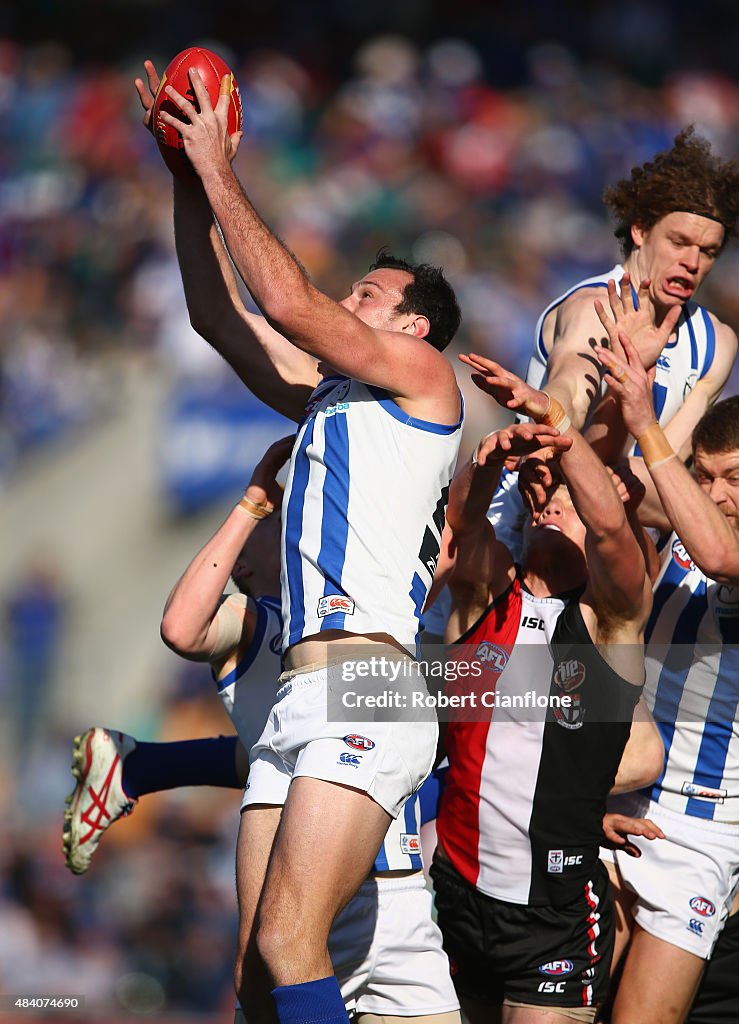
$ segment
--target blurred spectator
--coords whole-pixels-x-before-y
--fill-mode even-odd
[[[5,611],[10,667],[10,696],[16,710],[15,740],[22,762],[34,754],[34,741],[39,737],[39,724],[44,721],[52,687],[57,674],[65,616],[65,592],[58,567],[51,556],[37,553],[25,565],[15,584],[5,596]]]

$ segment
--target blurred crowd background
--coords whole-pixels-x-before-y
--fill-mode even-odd
[[[601,200],[603,188],[670,142],[690,122],[726,157],[739,154],[739,14],[732,0],[707,0],[701,5],[653,0],[602,2],[378,0],[369,5],[347,0],[212,0],[207,4],[168,0],[35,0],[0,10],[0,688],[0,993],[84,994],[89,1019],[230,1020],[230,975],[236,916],[232,861],[240,794],[192,790],[143,798],[131,818],[112,828],[86,877],[74,878],[63,866],[60,835],[73,735],[92,724],[112,725],[145,740],[211,735],[230,730],[204,668],[180,663],[158,640],[159,617],[170,586],[231,505],[268,441],[288,431],[286,422],[264,412],[190,327],[173,249],[170,177],[146,131],[132,83],[147,56],[161,69],[185,45],[209,45],[235,69],[244,101],[246,134],[236,160],[237,172],[258,209],[326,291],[340,298],[383,244],[408,258],[442,264],[458,291],[465,321],[453,352],[475,349],[524,372],[539,311],[571,282],[613,266],[619,255]],[[739,258],[734,243],[723,254],[699,299],[737,329]],[[465,445],[495,425],[495,413],[466,388],[472,412]]]

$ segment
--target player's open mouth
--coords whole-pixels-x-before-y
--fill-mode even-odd
[[[693,282],[686,278],[680,277],[673,277],[668,279],[665,284],[665,291],[671,296],[682,299],[687,299],[692,295],[695,290]]]

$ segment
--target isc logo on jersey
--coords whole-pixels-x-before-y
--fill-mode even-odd
[[[677,564],[683,569],[691,571],[695,568],[695,564],[689,555],[682,542],[678,538],[673,542],[672,549],[672,556]]]
[[[375,746],[375,742],[368,738],[357,734],[349,734],[343,737],[343,742],[351,748],[356,750],[367,751],[372,750]]]
[[[317,617],[322,618],[334,613],[340,613],[352,615],[355,609],[355,604],[353,600],[343,595],[329,595],[320,598],[317,605]]]
[[[501,672],[505,669],[509,659],[509,655],[504,649],[489,641],[484,641],[478,645],[475,653],[475,657],[482,662],[485,668],[492,671]]]
[[[689,901],[690,906],[693,911],[703,917],[713,917],[716,911],[714,904],[709,900],[705,898],[696,896]]]
[[[539,972],[548,976],[560,977],[571,973],[574,965],[571,961],[566,959],[562,960],[555,960],[539,966],[538,969]]]

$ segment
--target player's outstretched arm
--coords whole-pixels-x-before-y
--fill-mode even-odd
[[[165,605],[161,626],[162,640],[178,654],[191,660],[224,661],[238,647],[249,645],[255,626],[254,607],[240,595],[234,595],[223,601],[223,592],[244,545],[261,520],[272,514],[281,501],[281,491],[274,479],[290,453],[295,438],[291,436],[272,444],[255,468],[243,499],[237,504],[213,536],[196,555],[172,590]]]
[[[196,177],[191,181],[174,177],[174,217],[176,249],[191,322],[195,330],[222,355],[249,389],[266,404],[295,421],[300,420],[308,397],[320,379],[316,360],[297,349],[269,325],[263,317],[247,310],[240,295],[232,265],[201,183]],[[147,84],[140,77],[135,84],[144,113],[144,124],[149,130],[154,97],[159,86],[159,76],[153,63],[146,60]]]
[[[623,418],[630,431],[637,439],[644,454],[644,460],[672,529],[677,533],[692,559],[707,576],[718,581],[733,584],[739,582],[739,536],[731,523],[699,485],[674,451],[657,421],[648,380],[637,354],[626,335],[620,334],[624,356],[621,360],[608,350],[599,349],[596,354],[608,370],[605,380],[621,403]]]
[[[438,415],[452,421],[458,417],[458,398],[453,373],[446,359],[430,345],[418,343],[428,333],[429,323],[425,317],[409,315],[403,326],[391,331],[377,330],[316,289],[293,256],[268,228],[245,195],[231,167],[227,123],[228,95],[222,95],[214,109],[197,71],[191,71],[191,81],[201,111],[168,85],[165,90],[187,120],[179,121],[162,111],[162,118],[181,133],[186,153],[201,179],[211,207],[222,229],[228,250],[252,296],[272,327],[303,351],[346,374],[387,389],[401,398],[444,401]]]
[[[498,594],[502,593],[513,578],[514,568],[510,552],[496,540],[494,529],[487,517],[487,511],[504,467],[514,468],[521,457],[548,447],[559,453],[567,449],[571,442],[549,426],[534,424],[516,424],[491,433],[480,441],[471,458],[457,472],[451,484],[446,524],[451,533],[448,550],[455,564],[448,581],[454,600],[452,631],[460,636]]]
[[[602,616],[620,622],[634,622],[641,628],[646,620],[651,603],[651,587],[645,571],[645,561],[608,471],[578,431],[574,429],[562,407],[548,393],[536,390],[499,364],[482,356],[472,354],[459,357],[474,370],[473,380],[476,385],[494,397],[504,408],[521,411],[536,421],[555,427],[571,443],[569,449],[562,452],[560,466],[576,510],[587,529],[586,548],[588,563],[588,599]]]
[[[711,314],[708,314],[715,330],[715,354],[711,366],[705,375],[697,381],[680,408],[664,427],[664,432],[671,446],[684,463],[691,454],[691,441],[693,430],[706,411],[715,403],[725,386],[737,356],[737,337],[734,331]]]

